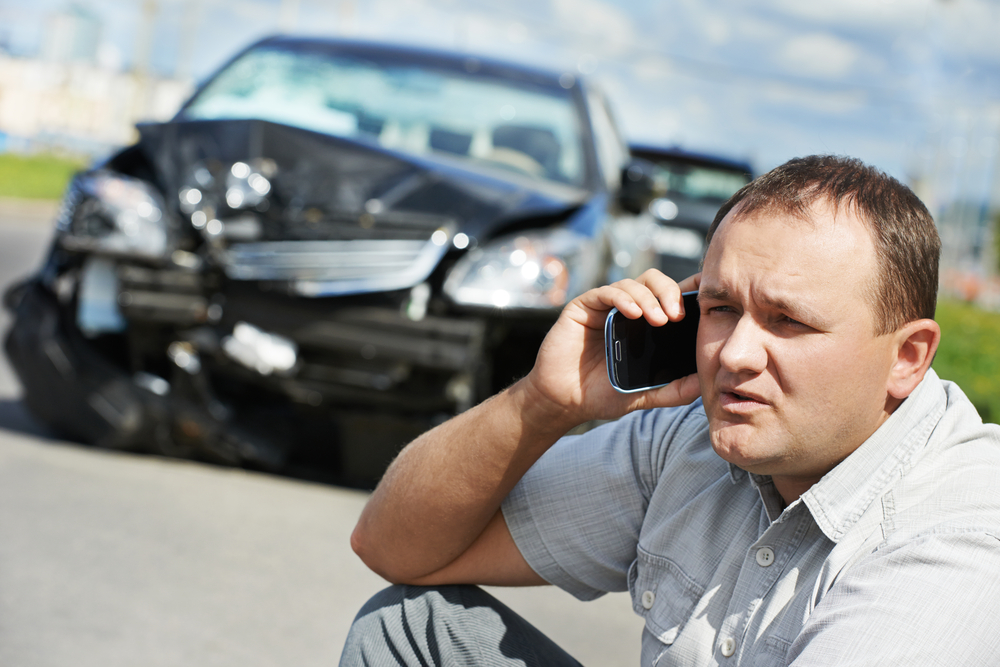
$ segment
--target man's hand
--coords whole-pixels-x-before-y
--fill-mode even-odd
[[[588,291],[568,304],[542,344],[534,368],[524,380],[543,402],[538,407],[552,411],[552,417],[564,421],[566,430],[591,419],[614,419],[636,409],[685,405],[696,399],[701,394],[696,375],[687,376],[655,390],[630,394],[615,391],[609,382],[606,367],[604,334],[606,317],[613,307],[631,319],[644,318],[656,327],[684,318],[682,292],[698,290],[700,273],[688,278],[678,284],[657,270],[648,270],[636,280],[629,279]]]

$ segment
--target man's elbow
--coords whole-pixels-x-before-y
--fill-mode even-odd
[[[401,571],[399,564],[393,561],[391,554],[387,554],[380,547],[382,541],[375,538],[359,523],[351,534],[350,541],[351,547],[354,552],[369,569],[392,584],[403,584],[414,583],[412,577],[408,577],[406,573]]]
[[[354,552],[367,567],[384,578],[389,579],[381,562],[380,554],[378,552],[376,541],[372,539],[360,522],[354,529],[350,537],[350,541],[351,547]]]

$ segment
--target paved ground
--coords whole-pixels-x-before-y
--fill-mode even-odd
[[[183,461],[102,451],[53,439],[26,415],[18,398],[20,389],[0,354],[0,664],[6,667],[235,666],[335,665],[353,612],[383,584],[350,551],[347,537],[367,497],[362,492],[274,476]],[[545,588],[492,591],[531,620],[588,665],[637,665],[641,624],[623,593],[581,604],[560,590]],[[47,222],[53,209],[0,203],[0,288],[36,265],[49,236]],[[0,327],[5,331],[10,320],[0,313]]]

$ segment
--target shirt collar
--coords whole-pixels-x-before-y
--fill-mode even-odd
[[[881,496],[890,482],[900,477],[902,469],[917,450],[923,446],[945,411],[947,400],[941,381],[933,370],[929,369],[920,384],[883,424],[856,450],[823,477],[801,496],[817,524],[830,541],[838,542],[857,521],[876,498]]]
[[[771,476],[750,473],[730,463],[729,468],[731,481],[734,485],[741,483],[745,478],[749,478],[750,483],[759,493],[769,520],[773,522],[779,518],[785,508],[783,500],[774,486]]]

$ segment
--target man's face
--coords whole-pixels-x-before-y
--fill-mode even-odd
[[[714,450],[724,459],[750,472],[772,475],[778,487],[805,489],[857,448],[887,417],[887,377],[893,361],[893,336],[876,337],[866,289],[870,289],[875,273],[875,257],[870,235],[851,210],[835,210],[824,200],[810,208],[808,221],[788,215],[763,212],[744,219],[730,213],[718,228],[706,255],[699,294],[701,317],[698,338],[699,378]]]

